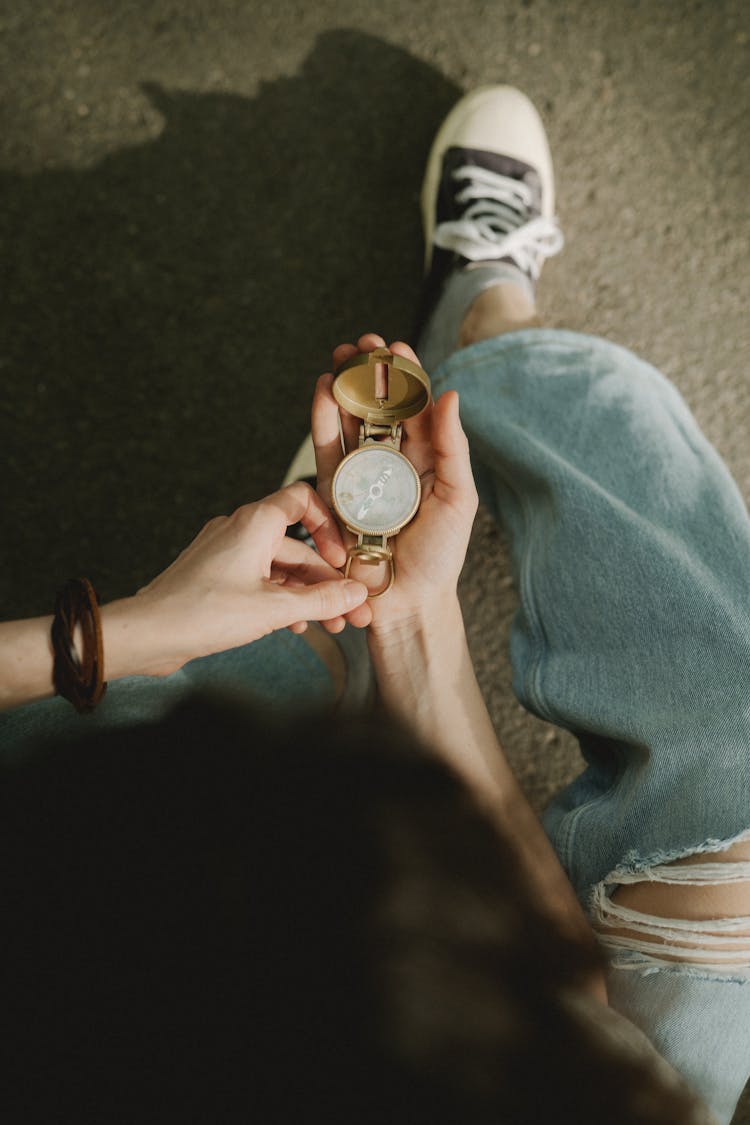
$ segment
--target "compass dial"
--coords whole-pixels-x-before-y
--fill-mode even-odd
[[[394,534],[413,518],[418,508],[421,490],[419,476],[409,460],[390,446],[383,443],[372,443],[352,452],[339,465],[332,481],[332,495],[334,507],[342,520],[350,529],[368,534]]]

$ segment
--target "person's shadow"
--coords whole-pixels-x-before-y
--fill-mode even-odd
[[[164,567],[210,517],[275,489],[308,425],[314,378],[329,367],[331,346],[371,328],[391,338],[408,336],[419,292],[423,256],[418,196],[426,157],[435,128],[461,92],[435,70],[399,49],[362,33],[339,31],[322,35],[298,75],[262,86],[257,97],[170,92],[152,85],[145,92],[165,119],[159,139],[109,155],[92,169],[0,174],[6,275],[0,362],[0,438],[4,468],[2,531],[3,616],[49,610],[57,584],[75,573],[90,576],[104,599],[129,593]]]

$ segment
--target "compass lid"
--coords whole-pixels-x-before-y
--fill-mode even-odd
[[[351,414],[372,423],[394,424],[420,413],[430,401],[430,379],[426,372],[416,363],[385,348],[378,348],[371,352],[358,354],[346,361],[336,370],[332,390],[337,403]]]

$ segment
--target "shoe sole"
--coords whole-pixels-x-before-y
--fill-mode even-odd
[[[444,120],[436,135],[428,158],[421,196],[421,201],[425,248],[425,275],[429,272],[432,259],[432,242],[435,225],[435,214],[444,152],[451,147],[473,148],[510,156],[535,168],[540,175],[542,215],[551,218],[554,214],[555,192],[551,154],[541,117],[528,97],[515,87],[498,85],[481,87],[465,95],[453,108]]]

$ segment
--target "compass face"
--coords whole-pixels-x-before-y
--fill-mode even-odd
[[[343,521],[350,529],[369,534],[394,534],[413,518],[418,508],[420,496],[420,481],[417,472],[407,458],[388,445],[374,442],[351,453],[340,463],[333,478],[332,493],[334,507]]]

